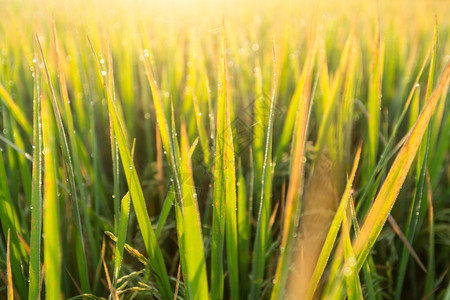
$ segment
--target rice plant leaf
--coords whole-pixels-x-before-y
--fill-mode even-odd
[[[238,230],[239,260],[240,278],[248,278],[248,267],[251,260],[250,249],[250,238],[251,228],[249,211],[249,207],[247,197],[246,183],[243,174],[241,164],[239,161],[238,172],[237,192],[238,220]],[[240,285],[241,297],[247,297],[249,292],[249,283],[241,280]]]
[[[163,205],[158,221],[155,233],[158,238],[160,236],[159,235],[166,221],[175,200],[175,193],[173,183],[170,187],[170,188],[164,201]]]
[[[183,200],[183,214],[185,241],[189,241],[189,246],[185,248],[187,270],[190,286],[191,299],[208,299],[208,286],[206,270],[206,264],[204,254],[202,232],[200,218],[200,214],[198,209],[197,196],[194,183],[190,157],[188,139],[186,128],[183,121],[181,124],[181,154],[182,162],[180,171],[182,186],[181,185]],[[198,137],[191,147],[191,151],[194,150],[198,142]]]
[[[114,265],[113,282],[113,286],[116,287],[117,281],[119,274],[122,262],[123,257],[123,253],[125,244],[127,231],[128,219],[130,208],[130,194],[128,191],[127,194],[122,198],[121,203],[121,212],[119,222],[118,234],[117,241],[115,249],[115,260]]]
[[[58,38],[54,21],[53,24],[53,32],[55,43],[56,56],[58,65],[58,77],[60,85],[63,107],[63,117],[59,116],[59,111],[54,113],[56,114],[58,123],[61,123],[58,127],[60,132],[64,130],[62,124],[63,120],[65,120],[67,124],[67,136],[68,140],[66,140],[65,133],[59,134],[64,136],[65,150],[66,156],[64,161],[68,160],[71,165],[69,172],[74,173],[69,175],[73,180],[72,184],[76,184],[78,185],[81,198],[80,202],[85,216],[88,215],[85,203],[87,198],[83,184],[83,178],[80,166],[79,157],[76,142],[74,122],[70,105],[70,101],[65,77]],[[78,254],[80,258],[78,265],[77,263],[81,284],[82,291],[87,293],[90,292],[89,275],[85,254],[85,247],[83,239],[83,233],[80,226],[78,230],[80,235],[77,239],[77,249],[81,249]],[[90,246],[94,244],[93,239],[91,225],[88,219],[84,221],[89,236]],[[71,186],[75,201],[78,202],[76,195],[75,187]],[[54,109],[58,109],[56,103],[54,92],[52,92],[54,103]],[[77,212],[76,213],[76,220],[81,223],[81,219]],[[90,247],[96,257],[96,247]],[[50,89],[53,90],[51,86],[51,81],[49,80]],[[70,140],[70,150],[67,146]],[[78,204],[76,204],[76,211],[78,210]],[[49,70],[46,68],[47,74]],[[45,65],[46,66],[45,60],[43,57]]]
[[[396,135],[409,108],[419,85],[418,84],[420,78],[424,70],[431,55],[432,48],[430,48],[426,56],[416,77],[402,111],[393,129],[391,136],[388,141],[379,159],[377,166],[373,171],[368,181],[363,193],[361,197],[361,201],[357,204],[356,211],[359,212],[362,208],[362,215],[365,216],[367,211],[370,206],[370,200],[368,196],[373,192],[372,189],[376,189],[379,185],[373,182],[376,182],[376,178],[379,173],[382,169],[386,165],[390,158],[389,153],[394,142]],[[391,151],[394,153],[397,151]]]
[[[43,139],[44,173],[43,219],[44,249],[45,278],[46,294],[46,299],[56,300],[61,298],[61,277],[62,273],[61,264],[61,248],[59,211],[57,194],[56,171],[56,167],[55,158],[57,157],[55,149],[55,130],[53,126],[54,123],[52,115],[51,106],[48,99],[43,99],[41,106]]]
[[[42,223],[42,153],[42,146],[41,107],[40,84],[40,79],[39,74],[37,71],[35,74],[34,86],[33,109],[33,167],[32,176],[33,180],[32,184],[31,217],[30,247],[34,250],[30,252],[29,281],[29,290],[28,299],[31,300],[38,299],[40,295],[40,288],[41,274],[40,270],[41,262],[41,245]],[[37,64],[35,64],[35,68],[37,68]]]
[[[8,235],[8,229],[13,229],[10,234],[10,238],[11,242],[10,247],[10,262],[13,273],[15,274],[14,281],[15,286],[21,297],[26,298],[26,288],[25,279],[22,272],[21,265],[21,256],[26,257],[26,252],[25,248],[21,246],[17,234],[20,230],[20,223],[18,214],[12,201],[8,180],[3,157],[3,151],[0,151],[0,220],[3,233],[5,240]]]
[[[25,114],[19,106],[14,100],[9,93],[2,83],[0,83],[0,97],[14,118],[21,126],[27,134],[29,136],[33,135],[32,134],[32,128],[25,115]]]
[[[9,300],[13,300],[14,298],[13,282],[12,277],[12,273],[10,255],[10,228],[8,228],[7,241],[7,245],[6,262],[7,282],[7,299]]]
[[[419,117],[414,126],[407,135],[407,139],[402,147],[389,171],[385,180],[362,226],[361,231],[353,245],[354,250],[357,257],[357,269],[359,270],[362,266],[382,229],[384,224],[401,188],[418,149],[432,114],[439,100],[441,93],[449,78],[450,74],[450,63],[448,63],[441,76],[434,91],[427,101]]]
[[[226,64],[224,49],[226,45],[222,45],[222,51],[221,55],[218,87],[219,87],[217,120],[216,135],[216,147],[214,171],[213,221],[212,228],[211,263],[211,291],[210,298],[216,300],[221,300],[223,297],[223,249],[225,230],[225,220],[227,184],[226,182],[227,168],[226,153],[230,152],[229,148],[234,152],[233,145],[227,144],[227,137],[230,131],[228,122],[227,95]],[[223,39],[222,43],[224,43],[224,36]]]
[[[283,293],[286,282],[292,243],[292,236],[296,229],[298,221],[298,215],[300,207],[300,198],[302,194],[304,170],[304,160],[306,138],[312,100],[310,97],[310,93],[312,77],[312,73],[315,59],[316,45],[314,45],[311,53],[308,58],[307,65],[305,71],[305,81],[303,84],[301,97],[298,104],[294,135],[293,144],[290,180],[284,211],[284,220],[282,223],[282,229],[280,249],[280,254],[274,280],[275,284],[271,296],[272,300],[283,298]],[[282,150],[279,145],[277,151],[275,164],[277,162]]]
[[[120,119],[114,104],[112,100],[111,93],[106,82],[101,74],[101,67],[91,42],[90,44],[97,63],[98,71],[102,81],[102,84],[105,89],[108,105],[108,110],[113,122],[113,128],[115,133],[124,171],[127,181],[131,198],[144,242],[148,253],[151,267],[154,273],[157,284],[164,299],[171,299],[173,295],[161,250],[159,246],[149,218],[141,185],[140,185],[135,166],[131,156],[123,130],[122,120]]]
[[[368,94],[368,110],[369,114],[368,123],[368,141],[366,150],[368,159],[367,169],[370,173],[375,166],[376,160],[376,155],[378,148],[378,136],[380,120],[381,94],[383,69],[383,62],[384,50],[380,35],[380,27],[379,16],[377,16],[374,35],[372,59],[370,67],[370,74]]]
[[[345,278],[347,289],[347,296],[349,300],[356,300],[363,299],[361,285],[358,272],[355,267],[356,265],[356,259],[351,245],[351,241],[349,231],[349,226],[345,212],[343,215],[342,232],[344,236],[344,250],[345,262],[343,270],[343,274]]]
[[[259,299],[264,276],[267,241],[270,232],[269,228],[270,208],[270,204],[272,184],[272,170],[273,166],[272,161],[272,150],[273,128],[273,116],[276,86],[276,64],[275,41],[273,41],[273,71],[272,94],[268,123],[264,156],[262,168],[261,187],[260,200],[258,213],[258,217],[254,247],[254,253],[252,267],[252,284],[250,298],[253,299]]]

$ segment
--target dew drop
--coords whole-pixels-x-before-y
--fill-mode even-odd
[[[106,61],[102,58],[101,60],[100,58],[100,64],[104,64],[105,62]]]
[[[420,85],[418,82],[415,86],[415,87],[419,87]]]
[[[130,166],[129,169],[132,170],[133,168],[134,167]]]
[[[106,76],[107,72],[103,70],[102,73],[101,71],[102,76]]]
[[[170,178],[170,181],[173,182],[175,180],[172,178]]]
[[[352,267],[356,266],[357,261],[356,260],[354,256],[352,256],[348,258],[347,262],[348,266]]]

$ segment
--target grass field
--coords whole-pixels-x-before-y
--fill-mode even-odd
[[[35,1],[11,0],[0,4],[0,299],[364,299],[450,299],[450,116],[449,93],[450,71],[450,3],[446,1],[203,1],[117,1]]]

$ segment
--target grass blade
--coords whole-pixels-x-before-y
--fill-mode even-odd
[[[31,217],[30,247],[34,250],[30,252],[29,281],[29,300],[40,299],[40,283],[41,279],[40,275],[41,257],[41,245],[42,223],[42,140],[41,117],[41,107],[40,84],[38,71],[35,75],[33,109],[33,171],[32,176],[33,180],[32,184]],[[35,68],[37,68],[37,64],[35,64]]]
[[[180,172],[182,185],[183,205],[183,215],[185,240],[189,242],[189,247],[185,247],[186,255],[186,259],[187,271],[190,285],[191,285],[190,294],[191,299],[208,299],[208,286],[206,270],[206,264],[204,254],[202,233],[200,217],[194,183],[190,158],[198,142],[198,137],[189,151],[188,138],[185,125],[182,121],[181,126],[181,154],[182,162]]]
[[[158,221],[157,226],[155,233],[157,237],[158,237],[160,233],[163,228],[169,214],[172,206],[173,206],[175,199],[175,194],[174,187],[175,186],[171,185],[164,202],[163,205]]]
[[[45,281],[46,289],[46,299],[56,300],[61,298],[61,248],[59,211],[57,194],[56,171],[56,167],[55,158],[57,157],[55,149],[55,131],[53,126],[54,122],[52,116],[51,107],[48,99],[43,99],[42,104],[42,113],[43,149],[45,173],[44,174],[44,188],[43,221],[44,247]]]
[[[344,236],[344,249],[345,263],[343,271],[345,278],[347,289],[347,296],[349,300],[356,300],[363,299],[362,291],[358,272],[355,267],[356,265],[356,260],[351,244],[350,236],[349,231],[349,226],[346,214],[344,213],[342,222],[342,232]]]
[[[367,216],[361,229],[360,233],[355,241],[353,246],[355,253],[358,257],[357,269],[359,270],[368,255],[370,250],[373,246],[384,224],[402,186],[420,144],[428,123],[440,97],[442,91],[450,75],[450,62],[446,67],[433,93],[428,100],[419,117],[414,126],[408,134],[405,143],[398,154]]]
[[[15,102],[4,86],[0,83],[0,97],[3,101],[3,102],[11,113],[15,120],[19,123],[26,133],[30,136],[32,135],[32,128],[25,116],[24,112],[21,109]]]
[[[7,247],[6,260],[6,264],[7,270],[6,268],[7,276],[7,299],[9,300],[13,300],[14,298],[13,282],[12,277],[12,273],[10,257],[10,228],[8,228],[7,241]]]
[[[317,47],[314,44],[312,54],[308,57],[307,66],[305,72],[305,81],[302,88],[301,98],[298,105],[295,125],[294,138],[292,142],[293,145],[290,181],[286,199],[286,203],[284,213],[284,221],[282,224],[282,233],[280,249],[280,255],[275,275],[274,283],[275,283],[271,296],[272,300],[283,298],[283,292],[286,284],[287,274],[292,243],[292,236],[296,229],[298,221],[298,214],[300,207],[300,198],[302,194],[304,175],[304,165],[303,158],[304,158],[308,124],[310,114],[311,102],[310,93],[312,77],[312,73],[315,59],[315,55]],[[276,154],[277,160],[278,160],[279,154]],[[277,149],[277,153],[282,150]]]
[[[113,286],[116,287],[122,262],[127,230],[129,212],[130,208],[130,193],[129,192],[122,198],[121,205],[121,212],[119,222],[117,241],[115,249],[115,260],[113,278]]]
[[[272,148],[273,126],[273,116],[276,85],[276,64],[275,41],[273,41],[273,71],[272,94],[269,116],[263,165],[262,165],[260,201],[259,205],[257,226],[254,247],[254,252],[252,268],[252,284],[250,298],[253,299],[259,299],[264,276],[267,241],[269,233],[270,204],[272,184]]]
[[[136,215],[144,242],[149,256],[149,260],[156,279],[157,284],[164,299],[171,299],[173,295],[172,289],[170,285],[166,268],[160,248],[157,242],[156,236],[153,230],[147,210],[143,193],[135,167],[131,157],[130,151],[127,144],[122,126],[123,123],[120,119],[114,104],[112,100],[111,93],[106,82],[101,74],[101,69],[100,64],[93,48],[92,43],[90,43],[96,60],[99,74],[106,93],[109,113],[112,119],[114,132],[116,136],[117,141],[124,171],[127,181],[131,198],[134,206]]]

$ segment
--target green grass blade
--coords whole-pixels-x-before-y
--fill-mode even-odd
[[[14,298],[13,282],[12,275],[12,271],[10,257],[10,228],[8,228],[7,240],[7,244],[6,263],[7,283],[7,299],[9,300],[13,300]]]
[[[175,193],[173,184],[172,184],[168,192],[164,202],[163,205],[157,225],[155,233],[157,237],[158,237],[160,233],[163,228],[171,209],[174,203],[175,199]]]
[[[143,193],[135,167],[131,157],[130,151],[128,147],[122,127],[123,122],[120,119],[114,104],[112,100],[111,93],[101,73],[101,67],[91,43],[91,47],[96,59],[99,74],[106,93],[109,113],[113,122],[113,127],[117,141],[124,171],[127,181],[131,198],[134,206],[136,215],[144,242],[149,256],[151,267],[155,275],[157,284],[164,299],[168,299],[172,298],[173,293],[170,285],[166,268],[160,248],[157,242],[156,236],[153,230],[147,210]]]
[[[189,149],[187,131],[183,122],[181,125],[181,152],[182,162],[180,171],[182,186],[184,227],[185,241],[189,241],[189,246],[185,248],[186,254],[186,262],[189,281],[191,287],[190,291],[191,295],[191,299],[208,299],[208,284],[206,270],[206,265],[203,247],[202,228],[195,189],[190,158],[198,142],[198,138],[193,144],[190,151]]]
[[[410,212],[408,216],[405,224],[406,228],[406,238],[409,243],[412,244],[416,229],[416,226],[419,218],[420,210],[422,199],[425,177],[426,163],[428,155],[428,148],[429,144],[427,144],[427,147],[420,171],[418,181],[415,188],[415,192],[413,200],[411,204]],[[400,260],[396,286],[395,293],[395,299],[401,299],[401,295],[403,288],[403,284],[406,273],[407,264],[409,256],[409,253],[406,245],[404,245],[402,249]]]
[[[121,211],[120,215],[118,232],[117,241],[115,249],[114,274],[113,272],[113,283],[114,287],[116,287],[122,262],[123,257],[123,253],[126,239],[127,230],[130,207],[130,194],[129,192],[122,198],[121,205]]]
[[[349,226],[346,214],[344,213],[342,222],[342,232],[344,236],[344,252],[345,262],[343,270],[343,274],[345,278],[347,289],[347,296],[349,300],[356,300],[363,299],[361,285],[358,272],[355,267],[356,265],[356,258],[353,251],[349,231]]]
[[[3,102],[11,113],[14,118],[21,126],[27,134],[29,136],[33,135],[32,134],[32,128],[27,119],[26,118],[24,113],[20,107],[13,99],[4,86],[0,83],[0,97],[3,101]]]
[[[370,74],[368,96],[368,111],[369,115],[368,124],[368,143],[366,148],[368,161],[367,169],[369,175],[375,166],[378,147],[378,134],[380,126],[380,118],[382,78],[383,70],[383,56],[384,50],[380,36],[379,19],[377,17],[375,28],[372,59],[370,69],[371,70]]]
[[[61,92],[63,105],[64,119],[57,117],[58,122],[66,121],[67,125],[67,136],[68,140],[64,139],[65,144],[68,144],[70,140],[70,151],[67,146],[65,153],[67,153],[65,160],[72,162],[73,170],[68,171],[74,174],[68,175],[75,178],[73,183],[78,185],[81,197],[81,201],[80,201],[85,217],[88,215],[85,203],[87,198],[82,180],[83,178],[80,166],[79,158],[76,143],[74,123],[70,103],[61,55],[61,52],[55,24],[53,24],[53,32],[55,43],[56,56],[58,65],[58,76]],[[77,223],[79,222],[79,236],[77,240],[77,249],[80,249],[78,255],[80,261],[78,267],[82,290],[87,293],[90,291],[90,287],[88,274],[89,274],[85,255],[86,251],[83,239],[83,235],[80,224],[81,224],[81,218],[76,215]],[[91,247],[89,248],[93,250],[93,255],[96,256],[95,246],[93,246],[93,239],[91,235],[90,241]],[[89,220],[85,220],[85,224],[87,228],[88,232],[92,232],[91,226]],[[72,187],[72,192],[74,196],[74,200],[78,202],[75,189],[76,188]],[[62,123],[58,128],[61,132],[63,129]],[[49,87],[52,91],[53,87]],[[54,104],[54,108],[58,107]],[[78,206],[75,210],[78,211]],[[65,136],[65,133],[61,134]]]
[[[262,166],[260,202],[259,204],[258,217],[254,247],[254,253],[252,267],[252,284],[250,298],[253,299],[259,299],[264,276],[267,241],[269,233],[270,204],[272,184],[272,150],[273,128],[273,118],[276,84],[276,65],[275,42],[273,42],[273,71],[272,94],[269,116],[263,164]]]
[[[57,157],[55,149],[55,131],[53,126],[54,122],[52,116],[51,105],[48,99],[42,100],[42,113],[43,151],[45,172],[44,175],[44,194],[43,215],[44,253],[45,275],[46,299],[56,300],[61,298],[61,277],[62,273],[61,264],[61,248],[59,211],[57,194],[56,171],[56,167],[55,158]]]
[[[231,129],[228,122],[226,66],[225,52],[224,54],[225,45],[222,45],[221,61],[219,75],[219,87],[217,120],[216,135],[216,147],[214,171],[214,191],[212,235],[211,256],[211,299],[216,300],[221,300],[223,297],[223,249],[225,230],[225,220],[227,185],[226,179],[227,173],[227,167],[226,154],[233,151],[232,145],[227,144],[227,136]],[[221,43],[224,43],[225,37]]]
[[[238,220],[238,234],[239,256],[239,265],[240,273],[239,275],[241,279],[240,285],[241,297],[247,297],[249,292],[249,285],[246,280],[248,277],[248,267],[251,259],[250,252],[250,238],[251,228],[249,210],[249,206],[247,200],[246,183],[243,174],[241,163],[239,163],[238,172],[237,192]]]
[[[31,219],[30,250],[31,248],[30,254],[29,279],[29,290],[28,299],[31,300],[38,299],[40,295],[40,288],[41,274],[40,270],[41,264],[41,245],[42,223],[42,153],[42,130],[40,125],[41,123],[41,107],[40,84],[38,71],[35,74],[33,108],[33,171],[32,176],[33,180],[32,184]],[[35,68],[37,68],[37,64],[35,64]]]
[[[5,240],[8,235],[8,230],[13,229],[10,234],[10,262],[14,275],[14,284],[21,297],[26,298],[26,288],[25,279],[22,273],[21,264],[21,256],[25,257],[26,253],[18,240],[17,233],[21,231],[20,226],[19,217],[12,201],[8,180],[3,157],[3,151],[0,151],[0,220],[3,233]]]

